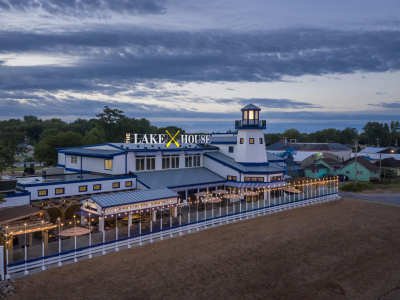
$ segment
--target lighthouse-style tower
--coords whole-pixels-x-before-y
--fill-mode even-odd
[[[266,120],[259,120],[259,114],[262,109],[252,104],[250,104],[241,109],[242,113],[242,120],[235,121],[235,129],[238,130],[237,139],[237,144],[235,154],[235,161],[247,165],[268,165],[268,163],[265,145],[263,129],[266,129]]]

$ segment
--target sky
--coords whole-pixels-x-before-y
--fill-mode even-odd
[[[78,118],[92,118],[106,106],[123,110],[126,116],[148,119],[156,126],[179,126],[190,132],[223,132],[234,129],[234,120],[240,119],[240,108],[252,102],[261,108],[260,119],[267,120],[267,133],[282,132],[293,127],[303,132],[312,132],[326,128],[356,127],[360,132],[367,121],[387,122],[400,120],[400,0],[332,0],[323,1],[309,0],[212,0],[193,1],[155,0],[0,0],[0,119],[21,118],[25,115],[36,115],[43,119],[60,118],[68,122]]]

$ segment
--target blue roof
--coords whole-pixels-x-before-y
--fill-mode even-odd
[[[193,168],[161,170],[141,172],[136,172],[138,182],[143,183],[146,187],[151,188],[167,187],[170,188],[188,186],[192,186],[225,182],[226,178],[222,177],[215,173],[207,169],[202,167]]]
[[[64,149],[58,150],[59,153],[63,153],[69,155],[85,156],[96,157],[100,157],[109,158],[120,155],[125,154],[125,151],[117,150],[119,149],[111,150],[112,149],[107,150],[103,149],[83,148],[68,148]]]
[[[242,108],[241,111],[252,109],[253,110],[261,110],[260,108],[252,104],[248,104],[248,105]]]
[[[273,166],[246,166],[237,162],[232,158],[228,156],[218,152],[209,152],[204,154],[205,157],[208,157],[216,161],[233,169],[242,173],[281,173],[283,172],[282,168],[280,168]]]
[[[286,159],[273,154],[269,152],[267,152],[267,156],[268,162],[286,162]]]
[[[161,188],[159,189],[154,189],[138,191],[134,191],[117,193],[101,195],[91,196],[91,199],[98,204],[103,208],[136,203],[161,199],[172,198],[180,196],[171,190],[167,188]]]

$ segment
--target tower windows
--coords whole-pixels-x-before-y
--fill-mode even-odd
[[[229,146],[229,153],[233,153],[234,151],[234,147],[233,146]]]
[[[249,138],[249,142],[250,144],[254,144],[254,138]]]
[[[240,138],[240,144],[243,144],[244,142],[244,138]]]

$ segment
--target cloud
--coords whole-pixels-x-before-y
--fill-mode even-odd
[[[376,92],[376,95],[381,95],[388,94],[386,92]]]
[[[317,108],[322,108],[322,107],[311,103],[292,100],[286,99],[282,99],[260,98],[232,98],[230,99],[213,99],[216,103],[237,104],[245,106],[249,104],[253,104],[261,108],[294,109]]]
[[[210,30],[188,31],[159,30],[134,27],[123,30],[111,26],[106,30],[63,31],[44,33],[13,31],[4,31],[0,33],[0,53],[39,54],[71,58],[72,63],[67,66],[58,65],[14,67],[0,64],[0,88],[8,90],[22,89],[65,90],[103,90],[102,83],[121,87],[128,83],[164,81],[169,82],[261,82],[287,81],[291,77],[296,77],[305,75],[350,74],[357,72],[383,72],[400,70],[400,31],[366,31],[362,32],[303,28],[244,32]]]
[[[165,6],[166,0],[70,0],[66,1],[50,0],[0,0],[0,10],[7,11],[29,12],[33,10],[41,10],[51,15],[69,16],[83,18],[91,17],[102,18],[109,16],[112,13],[131,15],[140,14],[160,14],[165,13]],[[44,18],[51,18],[51,16],[41,15]]]
[[[400,102],[398,101],[390,103],[383,102],[378,104],[368,104],[371,106],[383,107],[384,108],[395,109],[400,108]]]

